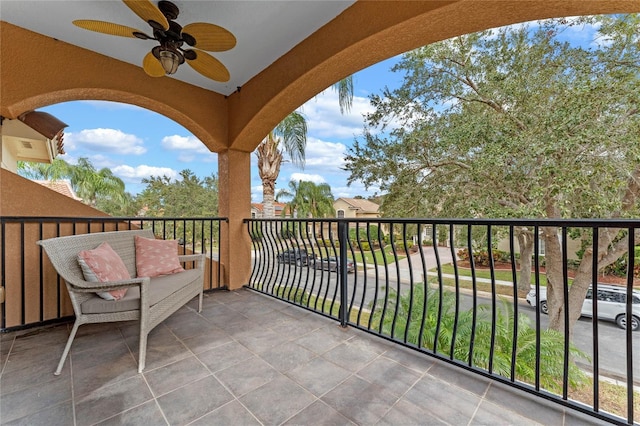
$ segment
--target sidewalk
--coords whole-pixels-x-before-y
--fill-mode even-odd
[[[409,283],[412,275],[414,282],[423,282],[423,263],[420,252],[411,254],[407,257],[396,262],[377,266],[378,277],[387,274],[391,277],[397,278],[399,271],[401,283]],[[423,249],[424,259],[424,268],[427,272],[427,276],[439,277],[437,271],[428,271],[438,266],[434,247],[426,247]],[[449,264],[453,262],[452,251],[449,247],[438,247],[439,263],[441,265]],[[376,273],[376,266],[367,263],[367,276],[371,277],[375,277]],[[504,286],[513,287],[512,281],[495,280],[495,284]],[[492,283],[491,279],[485,278],[476,278],[476,282],[481,283]],[[472,277],[459,275],[458,278],[463,281],[473,281]],[[442,274],[443,278],[455,279],[457,277],[452,274]]]

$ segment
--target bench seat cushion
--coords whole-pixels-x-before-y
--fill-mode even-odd
[[[168,297],[173,293],[186,286],[192,285],[195,280],[201,282],[201,271],[197,269],[192,269],[174,274],[151,278],[149,285],[149,293],[150,307],[154,305]],[[97,296],[91,298],[82,303],[81,307],[84,314],[92,314],[121,312],[135,310],[139,309],[140,292],[138,287],[130,287],[123,299],[113,301],[105,300]]]

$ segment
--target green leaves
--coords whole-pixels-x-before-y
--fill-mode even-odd
[[[301,112],[295,111],[290,114],[274,129],[273,133],[276,138],[276,145],[281,137],[282,148],[294,165],[304,168],[305,160],[305,154],[307,135],[307,124],[304,116]]]
[[[111,169],[105,168],[97,170],[87,158],[81,157],[75,165],[70,164],[59,158],[54,159],[51,164],[37,163],[21,163],[19,166],[21,174],[29,178],[51,180],[68,179],[73,189],[83,202],[94,207],[106,208],[105,213],[121,213],[127,211],[127,207],[131,205],[131,196],[125,192],[125,185],[123,181],[112,173]]]
[[[563,377],[564,335],[553,330],[541,330],[540,335],[540,347],[536,345],[536,330],[528,316],[522,312],[516,317],[511,303],[503,300],[497,306],[494,314],[490,305],[478,305],[474,316],[472,310],[456,310],[456,296],[452,291],[429,288],[425,291],[425,286],[421,282],[400,295],[390,288],[387,302],[381,301],[372,308],[372,328],[379,330],[383,334],[404,341],[419,346],[481,369],[488,370],[490,361],[492,361],[493,372],[510,378],[515,326],[517,322],[515,365],[517,379],[530,384],[535,384],[536,349],[540,350],[540,382],[543,388],[559,392],[562,388],[559,378]],[[572,361],[569,365],[569,380],[572,385],[579,383],[587,377]],[[570,359],[588,359],[586,355],[570,344]],[[494,342],[492,359],[491,342]]]
[[[318,218],[333,217],[334,213],[333,206],[333,196],[331,192],[331,187],[326,183],[317,184],[307,181],[289,181],[289,191],[283,189],[278,192],[278,199],[283,197],[292,199],[287,203],[290,213],[297,212],[297,217],[302,218],[311,217]]]
[[[142,181],[148,186],[138,195],[138,202],[148,209],[148,216],[165,217],[215,217],[218,213],[218,181],[217,176],[213,175],[202,179],[193,174],[191,170],[186,169],[180,172],[180,179],[172,180],[166,176],[158,177],[153,176]]]

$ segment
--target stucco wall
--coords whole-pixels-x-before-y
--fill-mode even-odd
[[[1,169],[0,188],[0,215],[7,216],[56,216],[73,217],[96,216],[109,216],[105,213],[72,199],[6,170]]]
[[[28,221],[23,222],[9,221],[9,217],[32,218],[62,217],[77,218],[109,217],[109,215],[8,171],[0,168],[0,202],[1,214],[6,221],[4,225],[4,235],[0,234],[0,238],[5,237],[5,251],[0,252],[0,260],[3,265],[5,303],[0,305],[0,309],[4,309],[5,321],[4,328],[8,328],[71,316],[73,311],[64,282],[59,280],[55,271],[37,245],[37,240],[78,233],[110,231],[118,229],[127,229],[127,223],[90,223],[82,220],[75,225],[68,222],[58,224],[51,221]],[[220,281],[217,262],[208,260],[205,265],[205,288],[217,288]],[[221,276],[225,275],[225,269],[222,265]]]
[[[5,145],[0,143],[2,146],[0,153],[0,168],[7,169],[17,173],[16,167],[17,161],[13,154],[7,149]]]
[[[333,206],[336,213],[335,212],[335,217],[337,217],[337,211],[339,210],[343,210],[344,212],[344,218],[356,218],[356,210],[350,208],[351,206],[347,203],[344,201],[339,199],[334,202]]]
[[[19,223],[7,223],[5,226],[6,252],[0,254],[0,259],[5,258],[5,303],[1,306],[5,309],[6,327],[9,327],[72,315],[73,311],[63,284],[58,282],[56,273],[48,263],[40,260],[40,250],[35,242],[40,239],[55,236],[58,231],[53,224],[45,225],[41,228],[38,223],[27,223],[23,226]],[[35,217],[102,217],[109,216],[104,213],[15,174],[5,169],[0,169],[0,216]],[[71,234],[73,230],[70,225],[63,225],[60,230],[60,234]],[[43,281],[39,280],[41,267],[43,272]]]

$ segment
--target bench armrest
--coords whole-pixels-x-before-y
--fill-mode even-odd
[[[199,269],[204,269],[204,262],[206,258],[206,254],[189,254],[187,255],[179,255],[178,258],[180,263],[184,262],[195,261],[196,263],[196,268]]]

